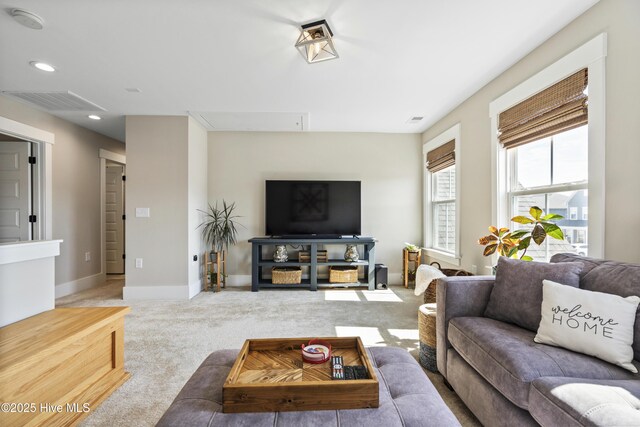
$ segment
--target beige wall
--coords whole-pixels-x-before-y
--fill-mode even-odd
[[[145,296],[130,288],[172,286],[186,289],[188,282],[187,266],[188,262],[187,204],[188,196],[188,118],[173,116],[126,116],[127,170],[126,210],[127,218],[126,246],[127,250],[125,298],[137,298]],[[150,218],[136,218],[136,208],[150,208]],[[143,269],[135,268],[135,258],[143,258]],[[157,297],[163,297],[162,293],[156,292]],[[142,292],[152,292],[147,288]]]
[[[246,228],[240,228],[238,245],[229,251],[229,270],[231,275],[250,275],[250,246],[246,239],[264,235],[264,202],[265,180],[272,179],[352,180],[362,180],[362,234],[378,238],[376,261],[387,264],[396,281],[401,268],[401,250],[405,241],[420,242],[422,234],[421,220],[422,204],[421,146],[419,134],[328,133],[285,133],[209,132],[209,202],[220,201],[236,202],[240,221]]]
[[[128,116],[126,120],[127,164],[128,171],[126,201],[128,224],[126,239],[127,243],[126,283],[123,295],[125,299],[158,299],[191,298],[201,290],[200,274],[203,248],[198,227],[201,218],[197,210],[207,208],[207,131],[190,117],[166,116]],[[150,208],[150,217],[136,217],[136,208]],[[136,258],[142,258],[143,268],[136,268]],[[193,261],[195,254],[199,258]]]
[[[64,239],[61,247],[61,254],[55,260],[55,285],[68,284],[100,273],[102,250],[101,246],[100,203],[100,167],[99,150],[103,149],[119,154],[125,155],[125,147],[122,143],[5,97],[0,96],[0,116],[14,120],[55,134],[53,149],[52,175],[53,179],[52,219],[53,239]],[[85,252],[91,252],[91,261],[85,262]]]
[[[476,242],[491,222],[491,187],[489,103],[602,32],[608,33],[608,55],[606,59],[606,189],[605,258],[640,263],[640,199],[637,186],[640,181],[640,169],[637,164],[640,157],[640,146],[637,142],[640,131],[640,91],[637,78],[640,67],[640,25],[640,2],[633,0],[602,0],[592,8],[515,65],[471,97],[425,132],[421,138],[426,142],[456,123],[461,122],[462,163],[461,214],[461,243],[462,267],[468,269],[477,264],[479,273],[485,272],[483,266],[491,263],[488,259],[481,256],[481,249]]]

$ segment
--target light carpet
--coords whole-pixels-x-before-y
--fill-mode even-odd
[[[112,278],[103,286],[56,300],[56,307],[89,306],[130,306],[132,310],[125,319],[125,368],[132,377],[117,390],[84,420],[82,426],[154,426],[188,379],[208,354],[216,350],[228,348],[240,348],[247,338],[338,336],[360,336],[366,346],[395,346],[404,348],[417,358],[419,350],[417,323],[417,310],[422,298],[414,295],[412,290],[394,286],[386,290],[373,291],[345,289],[311,292],[307,290],[265,290],[254,293],[247,287],[229,287],[218,293],[202,292],[191,300],[149,301],[122,301],[122,278]],[[445,401],[464,426],[478,426],[478,422],[455,394],[444,386],[442,376],[426,372]]]

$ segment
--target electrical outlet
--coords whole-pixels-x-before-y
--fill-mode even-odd
[[[85,261],[87,262],[91,261],[91,253],[89,252],[85,252]]]
[[[143,268],[143,259],[141,258],[136,258],[135,261],[135,267],[138,268]]]

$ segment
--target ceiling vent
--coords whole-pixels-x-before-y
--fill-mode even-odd
[[[89,112],[96,111],[106,111],[105,109],[69,91],[53,92],[16,91],[3,91],[2,93],[6,95],[23,101],[49,111]]]
[[[407,120],[407,123],[412,124],[416,124],[423,120],[425,118],[422,116],[414,116]]]

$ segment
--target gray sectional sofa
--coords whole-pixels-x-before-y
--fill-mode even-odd
[[[636,374],[596,358],[564,349],[534,342],[536,331],[485,316],[491,296],[495,281],[493,276],[450,277],[439,280],[437,297],[437,368],[484,426],[522,426],[539,424],[545,426],[640,426],[640,374]],[[558,254],[551,259],[552,263],[580,263],[579,288],[623,296],[640,295],[640,265],[594,259],[570,254]],[[636,315],[633,346],[634,356],[633,365],[640,369],[640,309]]]

